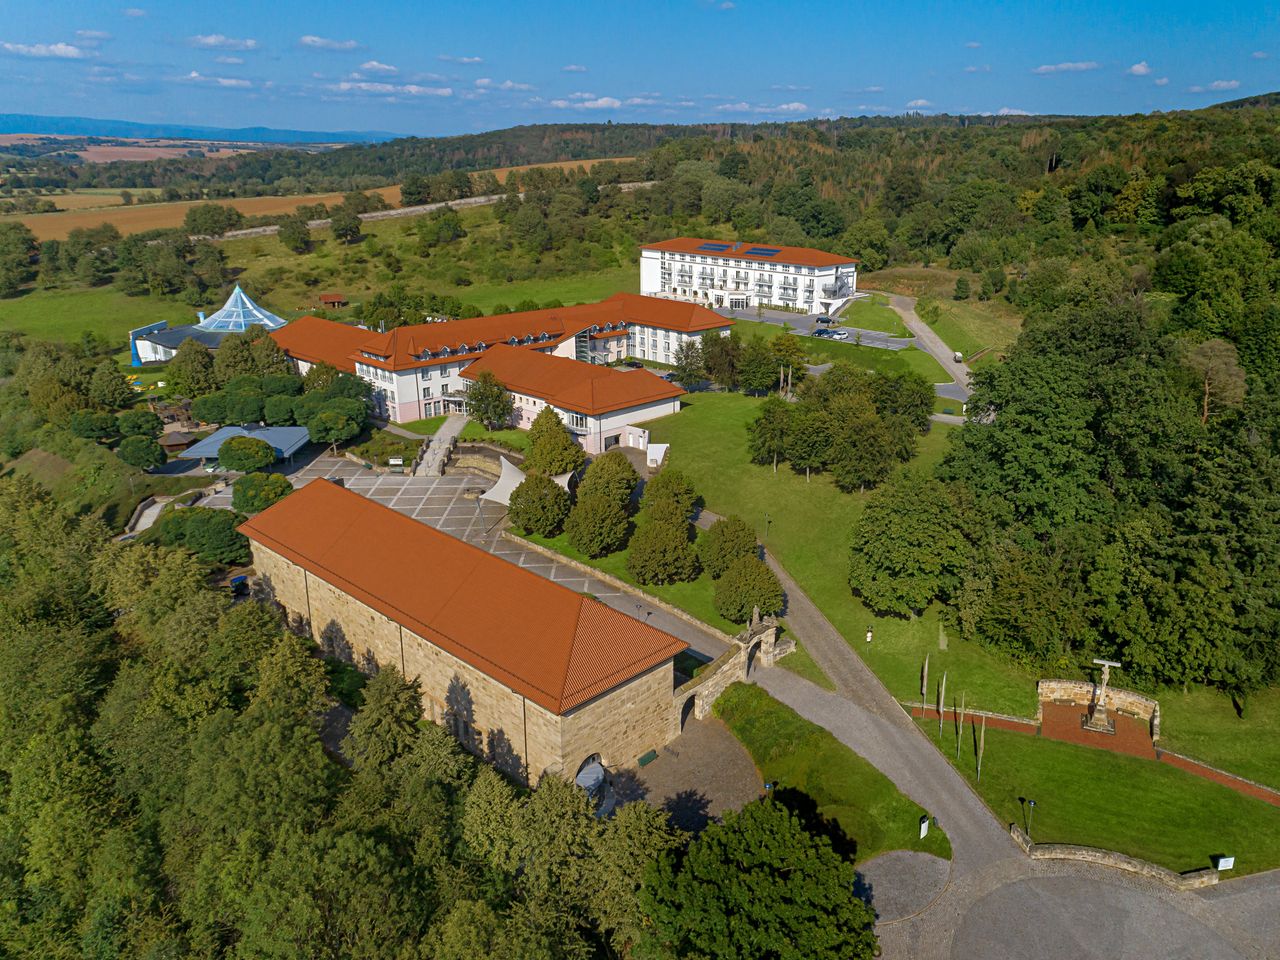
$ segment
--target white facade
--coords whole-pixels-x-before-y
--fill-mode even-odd
[[[731,244],[724,252],[709,251],[679,252],[664,249],[642,248],[640,263],[640,283],[642,295],[694,302],[712,308],[747,309],[760,305],[777,305],[804,310],[808,313],[828,312],[838,302],[852,296],[857,290],[857,263],[853,261],[827,266],[811,266],[783,261],[783,252],[776,261],[739,257]],[[744,249],[749,245],[737,244]]]

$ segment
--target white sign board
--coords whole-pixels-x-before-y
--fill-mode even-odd
[[[388,457],[388,464],[391,466],[403,466],[403,457],[395,456],[397,457]]]
[[[919,838],[924,839],[927,835],[929,831],[930,819],[929,815],[922,815],[919,820]]]
[[[1219,856],[1215,858],[1216,860],[1216,869],[1220,871],[1230,870],[1234,868],[1234,856]]]

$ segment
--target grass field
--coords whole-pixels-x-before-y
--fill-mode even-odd
[[[1280,790],[1280,687],[1251,693],[1246,700],[1243,718],[1237,716],[1228,695],[1198,686],[1187,691],[1171,688],[1156,693],[1161,709],[1161,747],[1193,757],[1204,762]]]
[[[441,415],[398,424],[402,428],[423,436],[433,436],[448,417]]]
[[[866,369],[888,374],[910,371],[919,373],[932,383],[950,383],[954,380],[930,355],[913,347],[895,351],[857,345],[853,343],[801,337],[802,343],[814,363],[844,361]],[[744,337],[759,335],[769,339],[782,335],[784,331],[780,325],[759,321],[735,320],[735,328]]]
[[[840,315],[840,320],[848,326],[877,331],[898,337],[909,337],[910,335],[899,315],[889,307],[887,298],[878,294],[872,294],[869,298],[856,301],[848,306]]]
[[[949,690],[966,691],[969,705],[1000,712],[1031,716],[1036,708],[1034,677],[976,645],[950,637],[941,650],[938,608],[931,607],[919,618],[874,617],[850,591],[846,578],[848,545],[852,528],[868,495],[844,494],[823,474],[809,482],[783,465],[775,475],[771,467],[750,464],[747,448],[747,428],[762,400],[732,393],[697,393],[688,396],[682,413],[648,423],[652,442],[670,443],[669,463],[687,474],[710,510],[722,514],[736,513],[754,527],[766,545],[840,631],[898,698],[918,698],[923,657],[929,653],[931,677],[949,671]],[[909,469],[930,469],[942,457],[951,427],[937,423],[921,438],[919,452]],[[874,628],[873,644],[862,642],[868,625]]]
[[[566,305],[598,301],[618,292],[639,292],[638,269],[632,265],[607,269],[592,273],[553,278],[518,281],[507,283],[484,283],[440,291],[449,293],[487,313],[500,302],[512,307],[521,300],[529,299],[542,303],[558,299]]]
[[[810,723],[754,685],[734,684],[717,700],[714,710],[745,746],[766,782],[778,782],[780,794],[788,789],[804,792],[815,802],[821,816],[834,820],[857,845],[856,856],[861,863],[890,850],[920,850],[949,859],[952,851],[944,831],[934,828],[924,840],[918,839],[919,819],[926,812],[901,794],[887,778],[824,729]]]
[[[795,651],[777,661],[777,665],[798,675],[829,691],[835,691],[835,685],[811,656],[801,643],[797,639]]]
[[[986,731],[981,783],[976,780],[976,753],[971,729],[962,730],[958,768],[1003,822],[1025,824],[1025,809],[1019,798],[1037,800],[1031,832],[1035,841],[1079,844],[1113,850],[1181,871],[1209,866],[1213,854],[1233,854],[1237,857],[1234,875],[1252,873],[1280,866],[1280,808],[1255,800],[1165,764],[992,728]],[[945,724],[940,747],[948,758],[955,757],[955,726]],[[938,742],[937,721],[921,722],[926,734]]]
[[[492,442],[498,445],[507,447],[523,453],[529,450],[528,431],[520,429],[511,429],[489,430],[476,421],[468,421],[458,439],[462,441],[471,440]]]
[[[46,290],[34,290],[14,298],[0,299],[0,330],[12,330],[43,339],[59,341],[74,341],[87,332],[124,344],[129,330],[158,321],[169,321],[173,326],[196,322],[195,309],[182,302],[148,297],[130,297],[109,286],[104,287]]]

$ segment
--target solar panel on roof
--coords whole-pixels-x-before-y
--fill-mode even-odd
[[[774,256],[781,252],[779,248],[753,247],[746,251],[746,254],[751,255],[770,257]]]
[[[724,243],[705,243],[696,248],[703,251],[721,252],[729,249],[730,244]]]

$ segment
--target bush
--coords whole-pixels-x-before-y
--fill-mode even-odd
[[[680,514],[687,519],[692,518],[697,499],[697,495],[686,476],[678,470],[671,468],[666,468],[646,484],[641,501],[642,508],[651,508],[655,503],[666,500],[674,504]]]
[[[595,558],[619,550],[626,542],[629,523],[627,511],[623,503],[605,493],[588,493],[579,497],[565,524],[565,531],[570,545],[589,557]]]
[[[109,413],[87,410],[82,410],[71,414],[69,421],[69,428],[75,436],[85,439],[104,441],[113,439],[119,435],[116,418]]]
[[[146,436],[154,438],[160,434],[163,428],[163,423],[158,415],[146,410],[128,410],[118,415],[116,419],[120,435],[125,437],[134,436]]]
[[[131,436],[123,439],[117,448],[116,452],[119,459],[128,464],[143,470],[149,470],[164,464],[167,458],[165,452],[155,440],[149,437],[139,436]]]
[[[953,299],[959,301],[968,299],[971,293],[969,280],[964,275],[957,278],[953,295]]]
[[[191,405],[191,414],[197,421],[204,423],[223,424],[226,420],[226,396],[219,392],[204,395],[196,398]]]
[[[235,510],[247,513],[256,513],[274,504],[292,492],[292,485],[284,475],[276,473],[266,473],[256,472],[247,474],[237,479],[233,485],[232,505]]]
[[[235,529],[242,520],[242,516],[227,510],[199,507],[188,507],[164,513],[143,538],[146,542],[185,547],[204,563],[229,565],[247,563],[251,557],[247,539]]]
[[[280,394],[267,397],[263,405],[263,420],[270,425],[290,425],[294,423],[294,411],[295,397],[288,395]]]
[[[538,432],[530,429],[530,451],[524,465],[527,471],[553,476],[578,471],[586,461],[585,451],[572,437],[561,422],[558,427],[548,421]],[[536,419],[533,428],[540,426]],[[557,418],[552,410],[552,417]]]
[[[687,524],[678,525],[651,521],[638,529],[631,539],[627,560],[627,570],[640,584],[662,584],[692,580],[697,576],[698,566],[697,555],[689,539]]]
[[[594,459],[588,468],[577,490],[579,501],[592,496],[601,495],[627,509],[639,480],[639,475],[624,453],[615,449]]]
[[[235,436],[225,441],[220,448],[218,458],[219,464],[223,469],[236,472],[247,473],[258,471],[275,462],[276,458],[274,449],[264,441],[258,438],[246,436]]]
[[[714,593],[714,602],[717,612],[726,619],[736,623],[746,623],[751,617],[753,608],[758,607],[762,615],[778,614],[783,608],[784,597],[780,582],[764,562],[754,556],[742,556],[732,562],[716,582]]]
[[[552,536],[559,530],[569,512],[570,500],[568,492],[547,475],[532,474],[516,487],[510,498],[509,516],[513,525],[527,533],[533,533],[543,536]]]
[[[744,557],[755,557],[757,553],[757,542],[754,530],[738,516],[729,516],[718,520],[699,538],[697,545],[698,554],[702,566],[713,579],[719,579],[735,560]]]

